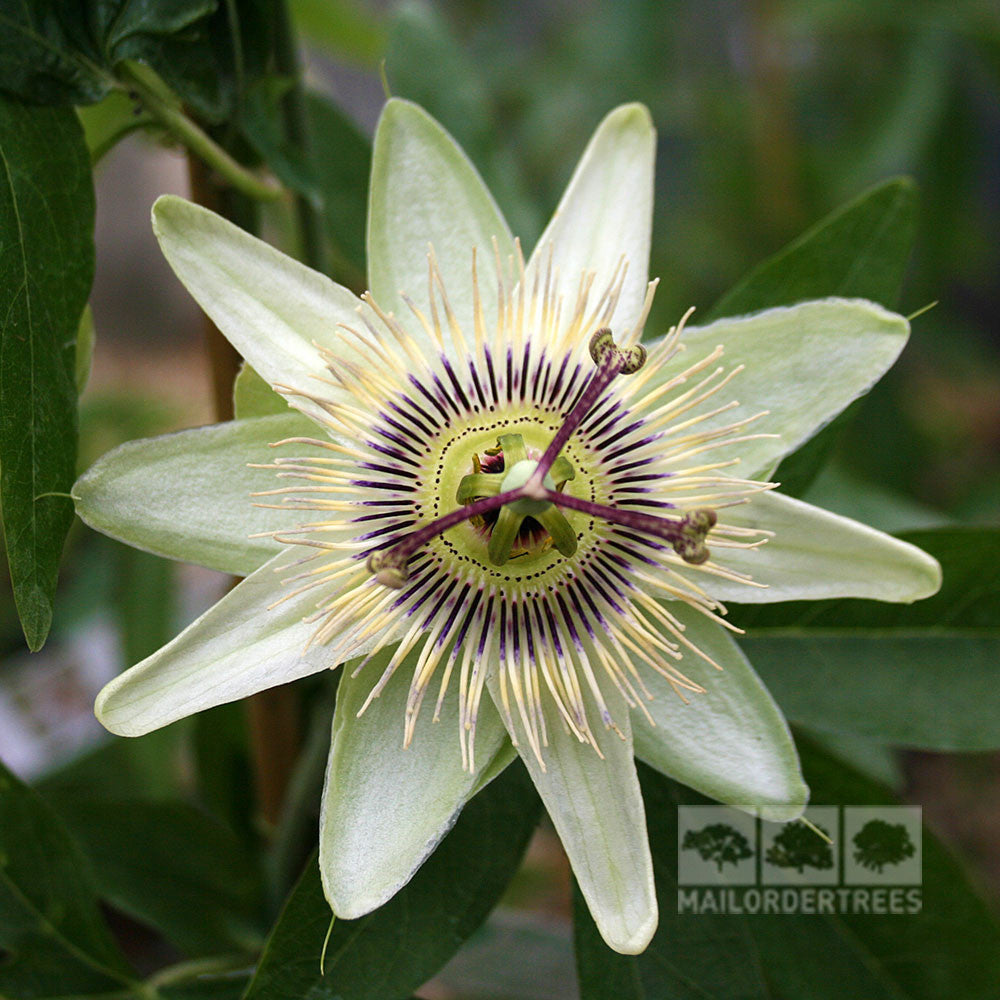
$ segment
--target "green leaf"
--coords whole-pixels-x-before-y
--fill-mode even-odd
[[[290,0],[289,6],[296,28],[312,42],[326,49],[338,59],[343,58],[374,69],[385,50],[384,34],[373,9],[356,0]]]
[[[69,498],[52,494],[70,492],[75,472],[77,433],[76,341],[79,322],[90,290],[94,265],[94,200],[89,158],[79,123],[70,109],[30,108],[0,95],[0,443],[0,497],[9,566],[16,604],[29,648],[39,650],[48,634],[61,550],[74,513]]]
[[[307,121],[307,149],[299,149],[289,142],[284,130],[282,101],[291,81],[271,78],[253,88],[243,109],[241,126],[245,135],[270,168],[286,186],[309,199],[320,210],[334,266],[332,273],[339,276],[346,271],[356,275],[359,285],[365,284],[365,234],[368,182],[371,160],[371,143],[336,105],[321,93],[307,92],[304,99]]]
[[[320,971],[320,961],[332,911],[323,896],[316,859],[311,860],[273,929],[244,1000],[285,1000],[306,995],[312,1000],[404,1000],[444,964],[493,908],[516,869],[538,817],[539,805],[523,767],[516,764],[508,768],[467,805],[454,828],[410,882],[391,901],[365,918],[335,922],[326,951],[324,975]]]
[[[0,86],[32,102],[56,104],[86,104],[101,99],[114,85],[111,69],[123,59],[139,59],[157,67],[174,61],[174,76],[182,76],[182,68],[194,68],[198,56],[207,54],[204,18],[216,9],[218,0],[148,0],[140,5],[121,0],[100,3],[90,12],[85,5],[65,4],[55,0],[36,0],[32,3],[6,4],[0,16]]]
[[[134,981],[99,911],[87,863],[56,814],[36,792],[26,786],[0,763],[0,949],[10,953],[0,964],[0,995],[23,997],[90,992],[130,986]]]
[[[287,414],[290,408],[286,400],[276,392],[269,385],[248,363],[244,362],[234,382],[233,397],[235,417],[239,420],[255,417],[283,414]]]
[[[114,90],[96,104],[77,106],[76,111],[83,127],[92,164],[96,167],[103,157],[124,138],[133,132],[150,126],[155,121],[138,106],[135,97],[124,90]]]
[[[917,1000],[938,1000],[943,997],[961,997],[965,1000],[990,1000],[1000,994],[1000,931],[995,914],[969,883],[964,866],[925,826],[923,831],[922,904],[921,912],[901,917],[894,915],[846,915],[841,919],[846,933],[863,944],[873,966],[883,971],[906,995]],[[805,741],[800,741],[800,754],[816,801],[857,805],[877,805],[894,801],[886,789],[846,767]],[[852,989],[847,995],[858,996]]]
[[[84,308],[81,315],[77,333],[75,367],[74,373],[77,393],[82,394],[86,387],[90,375],[96,336],[96,332],[91,308],[88,303]]]
[[[6,3],[0,11],[0,89],[32,103],[64,105],[96,103],[122,84],[115,79],[120,65],[128,59],[148,65],[201,119],[219,123],[229,116],[249,81],[262,75],[270,45],[270,15],[263,0],[246,0],[238,5],[217,0],[105,0],[98,4],[65,3],[60,0],[34,0],[30,3]]]
[[[842,1000],[862,996],[871,1000],[933,1000],[954,996],[985,998],[995,996],[1000,982],[1000,935],[985,905],[969,888],[957,864],[925,828],[923,835],[923,907],[919,913],[905,915],[768,915],[677,913],[677,806],[706,801],[647,769],[639,769],[652,839],[655,874],[662,905],[659,928],[646,952],[636,957],[617,956],[603,945],[577,892],[574,905],[577,955],[582,1000],[652,1000],[667,996],[674,1000],[766,1000],[807,996],[812,1000]],[[809,746],[799,747],[815,801],[861,805],[893,802],[885,790]]]
[[[578,996],[572,946],[568,926],[554,922],[548,914],[537,914],[505,909],[502,905],[435,978],[435,984],[448,991],[447,995],[477,1000],[575,1000]]]
[[[833,296],[870,299],[889,308],[894,307],[915,234],[918,202],[917,188],[909,178],[896,178],[874,187],[824,218],[782,250],[758,265],[717,301],[708,314],[708,319],[744,314],[809,299]]]
[[[306,109],[311,134],[310,163],[322,203],[323,218],[329,244],[335,263],[342,269],[344,261],[362,276],[366,273],[366,233],[367,195],[372,153],[371,143],[334,103],[319,93],[307,92]]]
[[[158,802],[138,797],[83,797],[77,792],[58,796],[51,800],[93,867],[95,891],[110,904],[157,929],[187,955],[199,956],[236,950],[251,950],[259,943],[262,894],[259,873],[251,855],[227,826],[181,801]]]
[[[945,528],[907,533],[904,537],[941,561],[944,582],[939,594],[907,607],[870,601],[793,602],[765,607],[730,607],[732,620],[749,631],[739,642],[788,718],[817,731],[878,739],[879,743],[944,750],[970,750],[1000,747],[1000,720],[995,709],[996,667],[1000,653],[1000,529]]]
[[[907,178],[896,178],[873,188],[830,214],[778,253],[757,266],[709,310],[709,319],[758,311],[807,299],[835,296],[866,298],[891,308],[896,302],[916,231],[918,200],[916,186]],[[841,430],[850,420],[853,411],[847,411],[782,463],[774,477],[788,495],[799,496],[826,462]]]
[[[856,476],[835,462],[828,465],[813,481],[801,499],[811,504],[864,523],[884,532],[897,533],[911,530],[941,527],[952,522],[951,517],[880,485]]]

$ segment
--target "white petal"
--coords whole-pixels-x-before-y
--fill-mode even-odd
[[[723,803],[758,811],[766,819],[784,822],[801,814],[809,795],[802,778],[797,752],[783,715],[735,642],[723,629],[699,613],[675,601],[668,608],[685,627],[685,637],[723,668],[721,672],[687,650],[680,669],[707,689],[704,694],[686,694],[686,705],[661,674],[637,662],[642,678],[655,698],[645,704],[656,725],[652,725],[639,710],[632,713],[635,755],[659,771]]]
[[[360,357],[352,343],[339,332],[338,323],[359,327],[358,311],[362,304],[354,294],[247,233],[210,211],[176,196],[161,196],[152,207],[153,227],[163,253],[180,280],[231,343],[267,382],[315,392],[316,378],[326,370],[317,344],[343,356]],[[323,412],[307,400],[292,398],[292,404],[317,419]]]
[[[930,596],[940,588],[941,570],[937,561],[918,548],[855,521],[772,491],[756,495],[750,503],[728,509],[724,515],[726,523],[771,531],[775,535],[764,545],[753,550],[716,547],[711,553],[714,561],[727,568],[750,574],[756,582],[767,586],[755,587],[706,575],[697,580],[714,597],[735,602],[750,603],[853,597],[908,603]]]
[[[287,437],[315,434],[316,426],[300,414],[288,410],[284,415],[235,421],[127,443],[105,454],[79,479],[72,489],[78,515],[90,526],[128,544],[162,556],[188,561],[238,575],[248,575],[283,548],[271,538],[250,538],[257,533],[290,528],[302,521],[301,513],[256,507],[250,494],[279,485],[272,470],[248,468],[248,463],[267,463],[280,454],[302,453],[302,445],[270,449],[269,444]]]
[[[379,307],[392,312],[419,341],[424,335],[399,293],[405,293],[429,317],[428,248],[432,244],[449,300],[466,336],[473,336],[472,255],[475,247],[487,331],[492,331],[496,316],[496,288],[493,240],[505,261],[513,251],[513,239],[500,211],[474,166],[448,133],[420,107],[405,100],[391,99],[383,110],[374,138],[367,239],[370,288]]]
[[[555,288],[562,295],[564,315],[571,312],[579,291],[582,272],[594,272],[593,290],[599,295],[608,287],[623,257],[629,265],[619,302],[608,324],[620,341],[640,318],[647,285],[653,204],[655,133],[648,110],[642,104],[628,104],[615,109],[601,122],[590,141],[551,220],[529,260],[526,287],[531,288],[539,270],[544,275],[550,255],[558,272]]]
[[[340,661],[332,648],[321,646],[304,649],[315,628],[302,622],[303,617],[313,611],[317,595],[308,592],[273,608],[269,607],[282,596],[281,574],[274,570],[284,557],[279,555],[239,584],[166,646],[110,682],[98,695],[94,712],[105,727],[122,736],[138,736],[190,715],[337,665]]]
[[[477,724],[475,770],[472,774],[462,768],[459,728],[457,684],[451,685],[438,722],[432,722],[434,704],[424,705],[411,746],[403,748],[406,702],[416,654],[410,654],[381,695],[358,718],[356,714],[379,677],[388,657],[379,655],[353,679],[346,670],[339,686],[320,825],[320,865],[325,893],[336,915],[351,920],[379,907],[406,884],[452,826],[465,802],[515,756],[494,706],[484,699]]]
[[[725,352],[719,363],[728,370],[741,364],[746,366],[711,402],[712,408],[738,400],[739,406],[697,425],[701,429],[720,427],[767,412],[738,434],[772,433],[778,437],[746,441],[706,453],[710,461],[741,459],[734,473],[745,478],[756,477],[804,443],[854,400],[871,388],[894,362],[908,339],[909,325],[905,319],[869,301],[828,298],[765,311],[751,316],[721,320],[704,327],[688,327],[681,338],[687,348],[655,374],[655,383],[668,379],[722,345]]]
[[[646,947],[656,928],[658,916],[642,798],[636,774],[628,712],[620,694],[603,692],[613,717],[620,721],[624,739],[601,727],[599,718],[594,711],[595,735],[604,759],[591,746],[582,744],[567,730],[546,694],[542,696],[549,745],[541,748],[546,770],[541,768],[515,715],[513,737],[567,852],[574,874],[596,924],[608,946],[621,953],[637,954]],[[500,697],[493,680],[489,690],[495,701]]]

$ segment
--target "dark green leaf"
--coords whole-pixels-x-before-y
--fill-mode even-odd
[[[16,997],[54,996],[63,993],[80,993],[119,988],[132,982],[126,963],[118,951],[100,913],[86,861],[57,816],[41,797],[0,764],[0,947],[10,954],[0,964],[0,995]]]
[[[374,10],[369,6],[363,6],[361,0],[290,0],[290,9],[296,28],[312,42],[328,50],[337,60],[346,59],[374,68],[384,53],[385,43],[382,28]]]
[[[75,383],[78,394],[82,394],[86,387],[91,371],[96,334],[92,311],[88,303],[84,308],[80,320],[77,333],[75,365]]]
[[[194,735],[193,739],[199,800],[212,814],[220,817],[248,843],[255,839],[253,825],[256,812],[254,802],[254,774],[251,760],[246,707],[243,703],[229,703],[198,714],[192,720]]]
[[[944,997],[961,997],[965,1000],[990,1000],[1000,994],[1000,933],[995,915],[970,887],[963,867],[925,826],[923,833],[923,895],[921,912],[903,917],[895,915],[845,915],[842,919],[847,932],[863,944],[875,962],[905,994],[919,1000],[937,1000]],[[886,790],[817,750],[813,745],[799,741],[805,775],[815,801],[856,805],[878,805],[893,801]]]
[[[71,499],[53,493],[68,493],[75,478],[77,432],[76,341],[79,322],[90,290],[94,265],[94,200],[89,158],[79,122],[70,109],[31,108],[0,95],[0,339],[0,495],[9,566],[16,603],[29,648],[38,650],[48,636],[60,554],[74,512]]]
[[[325,228],[335,263],[342,267],[345,261],[362,276],[366,271],[366,226],[368,182],[371,158],[371,143],[331,101],[318,93],[308,93],[305,99],[311,137],[310,159],[322,205]]]
[[[171,57],[181,64],[189,62],[189,50],[201,48],[202,35],[196,23],[217,8],[217,0],[146,0],[142,3],[113,0],[96,5],[69,4],[55,0],[34,0],[30,3],[5,0],[0,7],[0,88],[33,102],[56,104],[86,104],[101,99],[115,85],[111,69],[124,58],[140,59],[156,66]]]
[[[229,951],[251,951],[260,944],[261,886],[256,861],[232,832],[220,822],[181,801],[160,802],[142,798],[100,798],[68,794],[51,800],[89,861],[93,871],[96,891],[104,900],[141,921],[157,928],[185,954],[199,956]]]
[[[923,836],[923,908],[918,914],[880,916],[856,915],[722,915],[678,913],[677,854],[677,806],[707,801],[640,764],[660,908],[660,925],[648,949],[638,957],[617,956],[604,945],[579,895],[575,894],[577,960],[583,1000],[613,997],[623,1000],[757,1000],[798,1000],[851,1000],[855,997],[924,1000],[956,996],[982,998],[995,996],[1000,984],[1000,935],[984,904],[970,891],[959,869],[926,829]],[[803,763],[814,801],[851,805],[884,804],[893,801],[884,790],[810,747],[804,747]]]
[[[834,296],[867,298],[891,308],[895,304],[916,230],[918,197],[914,183],[906,178],[897,178],[874,187],[821,220],[785,248],[753,269],[711,308],[708,319],[748,313],[809,299]]]
[[[175,621],[175,581],[176,565],[173,561],[122,545],[116,550],[119,558],[115,576],[117,586],[111,598],[120,623],[123,660],[129,666],[138,663],[164,645],[176,634]]]
[[[834,296],[867,298],[891,307],[896,301],[915,235],[917,218],[917,193],[913,182],[899,177],[871,189],[819,222],[787,247],[752,270],[709,311],[708,321],[722,316],[743,314],[814,298]],[[840,433],[856,412],[851,407],[781,464],[774,477],[788,495],[799,496],[825,464]]]
[[[250,92],[241,120],[241,126],[248,139],[273,172],[290,188],[308,199],[320,211],[333,263],[333,273],[339,275],[347,268],[363,285],[365,269],[365,243],[368,183],[372,144],[328,98],[313,92],[304,95],[308,134],[306,148],[296,148],[289,140],[282,122],[282,99],[291,82],[272,79],[259,82]]]
[[[238,4],[213,0],[105,0],[101,4],[66,3],[59,0],[34,0],[30,3],[0,0],[0,89],[36,104],[89,104],[102,99],[116,86],[115,71],[125,59],[146,63],[199,116],[210,122],[225,121],[250,80],[262,73],[270,43],[268,13],[266,0],[246,0]]]
[[[863,601],[794,602],[732,609],[733,620],[749,630],[741,645],[789,718],[815,730],[869,737],[884,743],[936,749],[984,749],[1000,746],[1000,719],[995,708],[996,668],[1000,656],[1000,529],[944,528],[907,533],[903,537],[936,557],[943,566],[943,586],[938,595],[911,605]]]
[[[136,740],[110,739],[94,747],[36,782],[36,788],[48,799],[56,801],[66,795],[86,795],[109,798],[139,795],[147,799],[168,799],[180,795],[183,724],[154,732]]]
[[[245,1000],[289,1000],[307,995],[314,1000],[404,1000],[444,964],[495,905],[517,867],[538,818],[539,803],[524,768],[515,763],[467,804],[454,828],[408,884],[391,901],[363,919],[335,922],[325,957],[325,976],[320,974],[320,958],[331,916],[314,858],[289,898],[269,940]]]
[[[550,916],[537,916],[507,909],[501,906],[434,979],[449,995],[476,1000],[577,1000],[578,996],[571,937],[567,925],[554,922]]]

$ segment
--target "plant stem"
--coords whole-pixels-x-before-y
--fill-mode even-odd
[[[285,137],[291,147],[308,155],[309,142],[308,125],[300,65],[286,0],[273,0],[274,56],[278,74],[290,80],[291,84],[282,101],[282,114]],[[325,271],[325,256],[322,223],[319,213],[310,199],[300,192],[294,195],[294,205],[301,241],[301,256],[304,263],[316,270]]]
[[[260,818],[269,833],[274,829],[279,818],[300,743],[298,698],[289,684],[261,692],[248,699],[248,726],[256,796]],[[256,228],[254,203],[238,192],[218,184],[216,177],[206,164],[192,155],[188,159],[192,200],[251,230]],[[241,364],[241,357],[206,315],[204,321],[205,341],[212,374],[215,417],[221,421],[233,419],[233,384]]]
[[[231,187],[256,200],[272,200],[281,196],[282,189],[259,179],[231,156],[198,125],[184,114],[177,99],[149,68],[131,61],[125,61],[119,69],[119,76],[136,95],[151,116],[192,153],[221,175]]]

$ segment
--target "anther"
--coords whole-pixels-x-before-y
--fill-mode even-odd
[[[592,335],[589,346],[591,357],[597,366],[618,361],[618,373],[627,375],[633,374],[641,369],[645,363],[647,355],[646,349],[640,344],[625,349],[621,348],[615,343],[610,328],[601,328]]]
[[[590,339],[590,354],[597,368],[586,387],[539,461],[534,475],[528,485],[534,490],[541,485],[543,478],[570,437],[579,426],[613,380],[618,374],[632,374],[642,367],[646,358],[646,349],[639,345],[624,349],[615,344],[611,329],[605,327],[597,330]]]
[[[371,553],[366,562],[367,569],[372,573],[378,582],[393,589],[401,589],[408,578],[406,564],[408,560],[404,555],[401,559],[396,549],[390,549]]]

